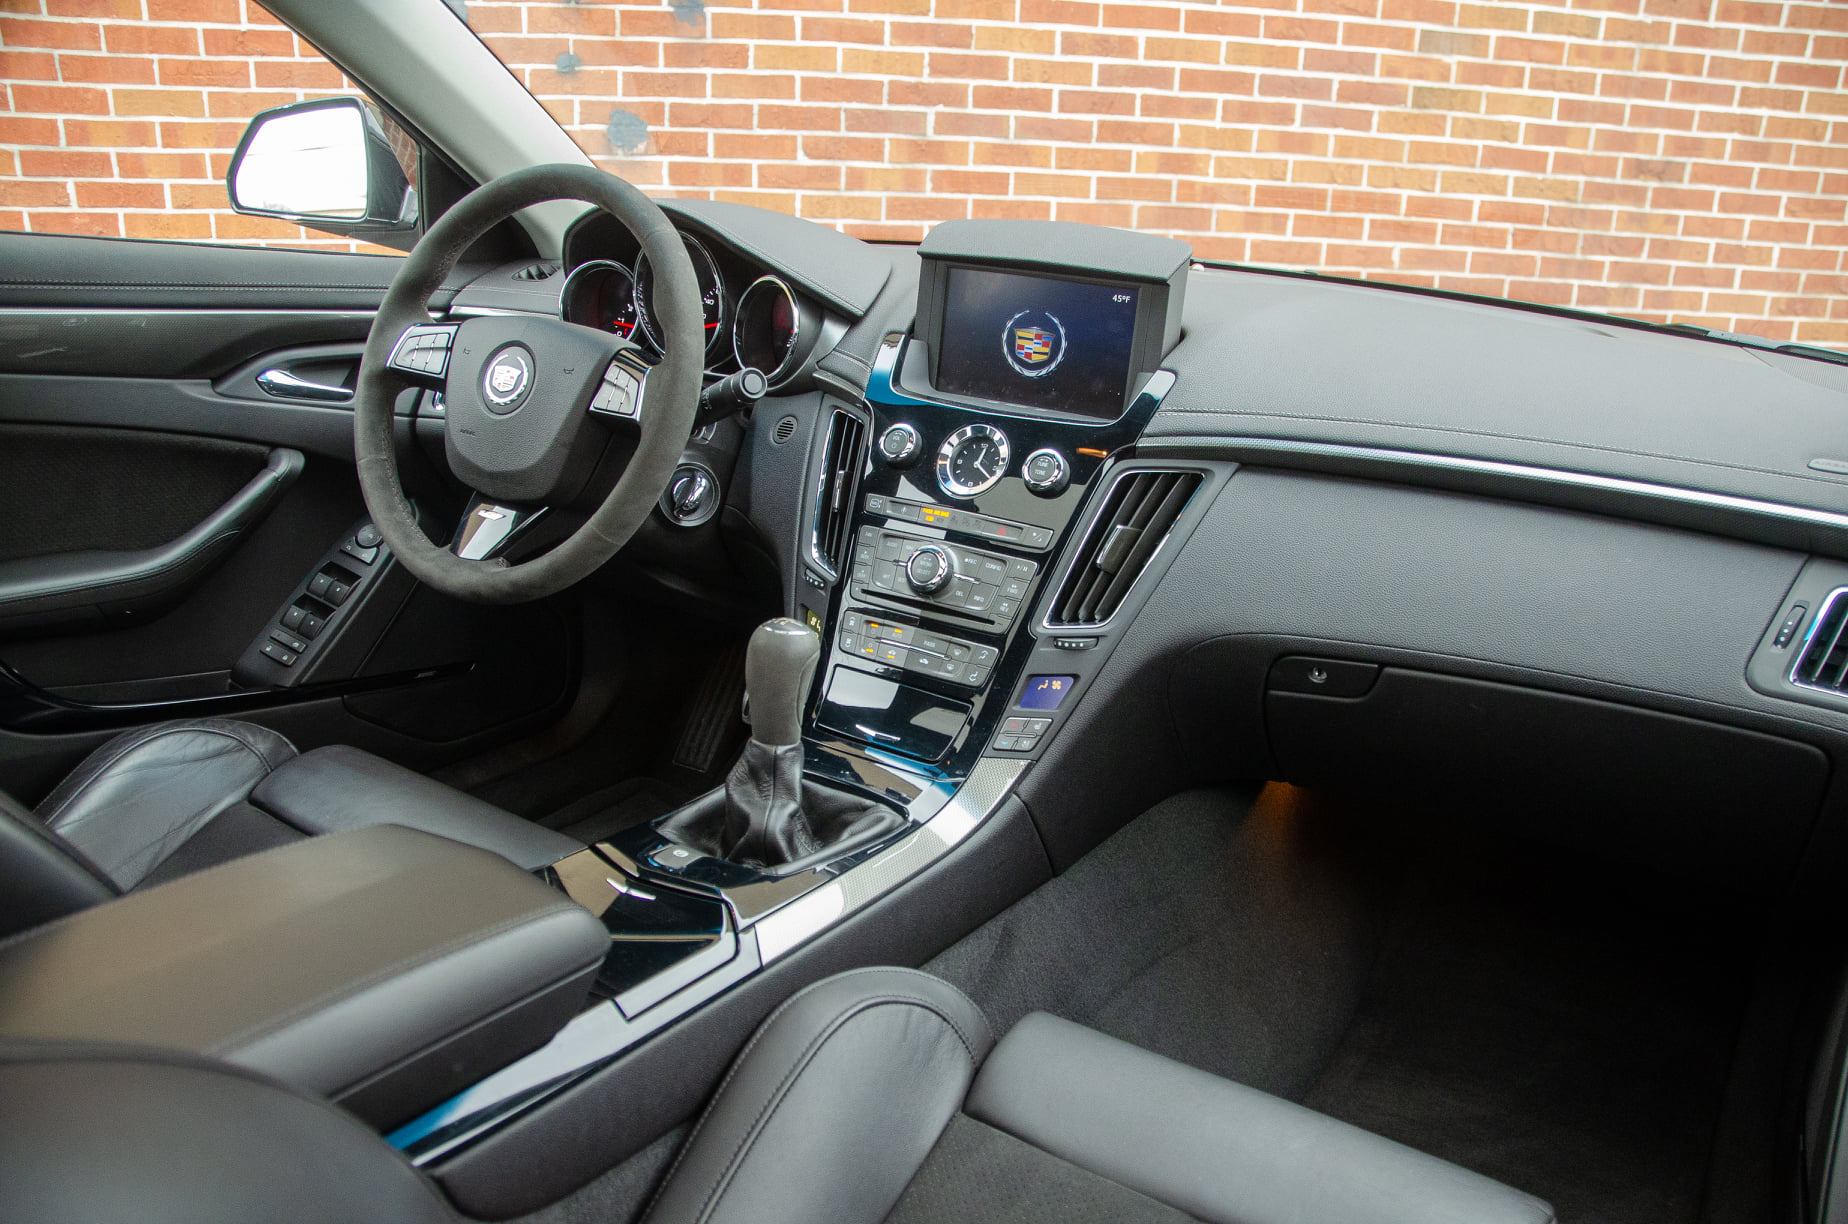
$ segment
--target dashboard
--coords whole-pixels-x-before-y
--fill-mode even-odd
[[[778,566],[784,610],[809,621],[828,641],[809,709],[810,762],[830,779],[903,795],[961,782],[982,762],[1016,761],[1054,862],[1067,861],[1176,778],[1424,779],[1469,762],[1509,819],[1545,796],[1553,833],[1569,824],[1567,783],[1629,795],[1639,855],[1693,843],[1765,871],[1789,866],[1817,815],[1814,792],[1751,815],[1711,771],[1694,787],[1663,753],[1746,766],[1764,743],[1819,745],[1848,763],[1848,685],[1827,692],[1799,667],[1825,611],[1848,603],[1848,366],[1562,312],[1258,270],[1201,268],[1139,243],[1100,257],[1096,237],[1051,223],[942,225],[921,248],[870,244],[752,209],[670,202],[709,295],[708,367],[717,374],[748,360],[778,377],[727,453],[702,455],[729,508],[657,558],[688,566],[695,540],[739,529]],[[570,318],[648,339],[646,273],[626,235],[588,220],[571,232],[562,307]],[[1685,723],[1724,728],[1718,747],[1692,752]],[[1610,844],[1619,830],[1604,825],[1581,833]]]

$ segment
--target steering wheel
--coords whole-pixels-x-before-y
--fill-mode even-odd
[[[683,241],[659,207],[628,183],[589,166],[558,164],[527,168],[496,179],[461,199],[433,225],[403,262],[380,307],[361,360],[354,403],[355,450],[363,499],[383,540],[411,574],[438,590],[469,602],[504,604],[543,598],[586,578],[615,554],[642,525],[671,478],[695,422],[705,346],[699,286]],[[611,333],[542,316],[495,315],[437,324],[427,305],[465,251],[494,226],[525,207],[555,200],[591,203],[618,219],[637,240],[654,274],[650,316],[659,328],[666,355],[657,362],[640,347]],[[445,454],[449,470],[474,493],[447,548],[429,542],[403,490],[394,441],[394,405],[406,387],[440,388],[445,402]],[[584,522],[548,552],[515,565],[496,555],[519,529],[549,510],[581,496],[614,432],[634,434],[634,450],[618,481]]]

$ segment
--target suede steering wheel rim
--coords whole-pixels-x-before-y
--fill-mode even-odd
[[[523,168],[484,185],[448,209],[405,258],[378,311],[361,359],[353,405],[355,453],[362,496],[376,528],[399,561],[419,580],[455,598],[490,605],[523,602],[554,594],[584,579],[615,555],[644,523],[672,476],[694,427],[703,370],[704,332],[699,286],[681,235],[658,206],[629,183],[590,166],[561,164]],[[667,349],[660,361],[645,365],[634,422],[612,422],[587,411],[607,366],[621,352],[635,368],[634,345],[602,332],[546,317],[471,318],[450,331],[444,372],[438,378],[450,406],[445,443],[451,471],[477,491],[471,514],[486,498],[544,509],[548,481],[570,497],[570,480],[585,473],[584,463],[564,455],[600,454],[609,428],[639,428],[633,452],[619,479],[582,524],[549,551],[514,565],[499,557],[472,560],[428,540],[404,491],[394,443],[395,403],[406,388],[433,384],[395,364],[409,328],[443,331],[428,312],[428,303],[467,249],[494,226],[527,206],[558,200],[587,202],[617,218],[637,240],[654,274],[650,312]],[[514,349],[513,362],[527,361],[517,400],[508,408],[493,393],[514,376],[495,368]]]

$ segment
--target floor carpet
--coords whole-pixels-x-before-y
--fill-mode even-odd
[[[1691,1224],[1696,1221],[1751,975],[1752,924],[1744,907],[1705,890],[1454,827],[1407,837],[1405,816],[1275,785],[1269,788],[1186,793],[1157,806],[1074,867],[926,966],[966,989],[1003,1030],[1029,1010],[1046,1009],[1190,1064],[1292,1099],[1551,1200],[1564,1224]]]

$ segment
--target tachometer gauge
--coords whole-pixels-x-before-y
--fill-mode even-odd
[[[681,235],[692,262],[702,302],[706,354],[711,354],[724,332],[726,304],[723,283],[713,258],[703,245],[690,236]],[[658,322],[652,316],[653,275],[644,253],[638,256],[634,268],[635,301],[640,329],[648,342],[659,352],[665,349]]]
[[[981,493],[994,486],[1007,471],[1010,453],[1008,437],[998,427],[978,422],[956,430],[945,439],[937,454],[936,473],[939,485],[952,496],[967,498]]]
[[[611,332],[625,339],[633,339],[638,326],[633,276],[628,267],[606,260],[592,260],[574,269],[561,288],[561,317],[566,321]]]

